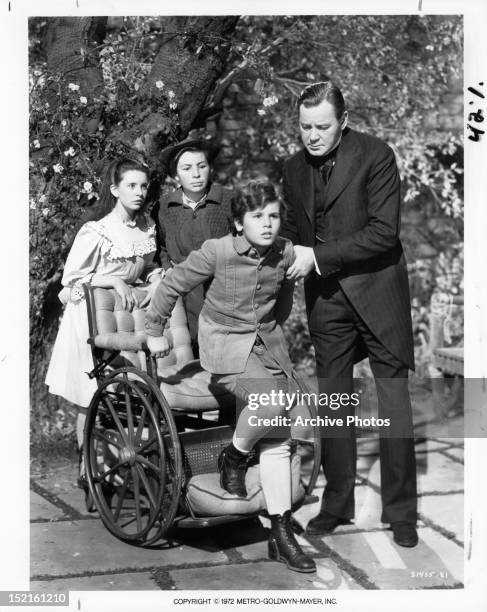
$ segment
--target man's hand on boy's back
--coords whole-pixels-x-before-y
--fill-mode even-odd
[[[149,350],[154,357],[159,358],[167,356],[171,352],[171,347],[168,339],[164,336],[160,336],[158,337],[147,335],[147,345]]]

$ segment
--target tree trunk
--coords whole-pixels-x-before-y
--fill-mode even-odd
[[[98,61],[98,53],[95,46],[103,41],[106,29],[107,17],[58,17],[49,21],[45,42],[45,49],[48,70],[62,74],[66,85],[71,82],[80,85],[80,95],[95,96],[103,89],[103,80]]]
[[[144,120],[141,127],[147,144],[146,153],[152,162],[156,162],[158,154],[163,147],[173,141],[183,139],[192,127],[203,107],[208,95],[223,72],[230,49],[230,37],[238,21],[238,16],[214,17],[175,17],[166,21],[166,37],[156,57],[150,73],[141,91],[141,101],[148,96],[164,104],[175,103],[178,107],[169,110],[169,114],[178,113],[178,125],[175,131],[168,131],[168,123],[160,113],[150,113]],[[156,86],[157,81],[165,85],[160,89]]]

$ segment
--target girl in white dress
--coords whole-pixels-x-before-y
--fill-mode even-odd
[[[53,350],[46,378],[50,393],[61,396],[79,407],[77,422],[77,435],[78,445],[81,451],[86,410],[97,387],[96,380],[87,376],[94,366],[90,347],[87,342],[89,336],[86,305],[82,285],[89,282],[93,287],[112,288],[121,296],[122,308],[131,308],[135,305],[144,306],[148,304],[161,278],[161,270],[153,262],[156,249],[154,221],[143,211],[148,185],[148,171],[145,165],[131,159],[122,159],[111,164],[105,177],[100,194],[99,220],[89,221],[82,226],[75,238],[64,267],[62,282],[64,288],[59,295],[60,300],[66,305]],[[137,296],[132,287],[139,282],[150,282],[144,301],[137,304]],[[80,461],[80,475],[79,486],[87,491],[84,469]]]

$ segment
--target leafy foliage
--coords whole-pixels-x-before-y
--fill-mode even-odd
[[[462,217],[461,122],[450,126],[444,124],[444,102],[452,83],[459,80],[462,52],[462,23],[459,17],[419,16],[324,16],[319,17],[261,17],[245,17],[241,19],[237,34],[239,41],[234,44],[234,63],[238,68],[232,83],[249,95],[253,94],[254,105],[243,118],[241,105],[235,110],[247,126],[239,141],[239,147],[244,153],[244,171],[252,172],[252,153],[271,151],[275,160],[280,160],[300,148],[296,118],[296,97],[306,84],[330,78],[341,87],[348,105],[351,125],[385,140],[395,148],[405,186],[404,202],[411,201],[427,191],[448,215]]]

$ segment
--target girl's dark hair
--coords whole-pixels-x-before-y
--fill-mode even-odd
[[[119,185],[126,171],[134,170],[144,172],[149,179],[149,168],[142,162],[128,158],[123,158],[111,163],[108,167],[105,173],[100,190],[99,199],[97,205],[96,220],[100,219],[110,212],[114,207],[116,203],[116,199],[111,192],[110,185]]]
[[[232,219],[242,224],[245,213],[254,210],[263,208],[269,203],[279,201],[282,210],[282,202],[273,184],[268,181],[251,181],[244,187],[238,190],[232,200],[231,209]]]
[[[346,109],[344,98],[340,89],[331,81],[322,81],[306,86],[302,91],[297,102],[298,112],[302,104],[306,108],[317,106],[325,100],[333,106],[335,113],[337,119],[341,119]]]

